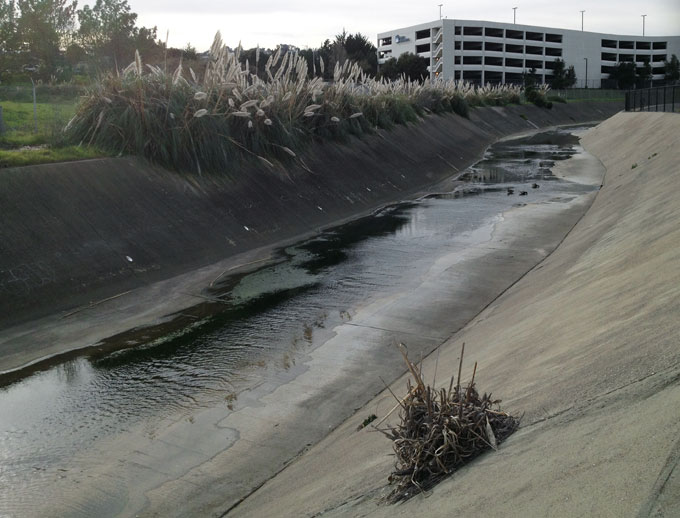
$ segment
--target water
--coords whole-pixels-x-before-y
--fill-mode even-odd
[[[293,378],[302,355],[325,341],[335,326],[351,321],[358,309],[381,297],[409,289],[441,257],[485,239],[489,221],[518,203],[568,199],[593,188],[557,179],[549,170],[555,161],[567,159],[577,151],[577,141],[565,129],[519,140],[501,142],[492,147],[481,161],[462,175],[466,183],[452,192],[433,194],[414,201],[399,204],[281,251],[277,263],[245,276],[227,279],[215,294],[223,303],[205,305],[210,311],[187,313],[189,325],[168,336],[145,342],[143,333],[133,339],[141,345],[111,353],[79,357],[0,388],[0,516],[31,516],[42,505],[61,498],[65,476],[74,472],[85,473],[102,461],[96,453],[103,441],[142,425],[150,438],[170,419],[190,418],[199,409],[239,406],[238,395],[244,388],[269,383],[273,386]],[[85,516],[92,511],[76,507],[70,511],[73,516]],[[516,194],[508,195],[507,187],[512,187]]]

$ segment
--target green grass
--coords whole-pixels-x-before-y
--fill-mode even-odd
[[[567,99],[566,103],[572,103],[595,102],[621,102],[625,100],[625,96],[622,95],[621,97],[606,97],[600,98],[578,99]]]
[[[561,97],[558,95],[548,95],[547,98],[548,101],[560,103],[567,103],[567,100],[562,97]]]
[[[76,105],[75,99],[69,100],[60,99],[58,103],[36,103],[36,119],[32,102],[0,100],[3,114],[4,133],[0,135],[0,168],[55,162],[78,160],[103,156],[102,152],[92,147],[65,145],[63,128],[74,114]]]
[[[0,135],[0,168],[12,167],[97,158],[111,155],[93,146],[85,146],[71,145],[65,142],[63,129],[75,113],[78,96],[83,89],[42,87],[38,89],[38,101],[34,120],[34,108],[31,99],[32,93],[30,87],[0,87],[0,104],[3,114],[4,133]]]
[[[0,138],[0,147],[16,147],[26,145],[34,145],[51,142],[59,138],[63,128],[74,115],[76,106],[75,99],[69,102],[51,103],[37,103],[35,120],[33,102],[0,101],[5,132]]]
[[[78,160],[97,158],[106,156],[108,155],[95,147],[87,146],[67,146],[63,147],[41,147],[6,150],[0,150],[0,168],[13,167]]]
[[[49,84],[42,84],[36,85],[36,98],[38,103],[47,103],[51,104],[72,102],[85,92],[86,87],[68,83],[51,85]],[[30,82],[26,83],[18,83],[10,85],[0,85],[0,104],[4,101],[33,102],[33,90]]]

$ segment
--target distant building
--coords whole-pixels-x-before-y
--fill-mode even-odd
[[[652,81],[657,84],[664,80],[664,61],[669,60],[672,54],[680,55],[680,36],[656,37],[626,36],[485,21],[442,19],[427,23],[398,29],[378,34],[378,65],[407,51],[429,59],[431,76],[449,79],[462,79],[478,84],[521,83],[523,74],[533,68],[541,82],[549,81],[556,59],[562,59],[568,67],[574,65],[577,80],[576,87],[600,88],[618,62],[634,62],[641,68],[647,58],[652,68]]]

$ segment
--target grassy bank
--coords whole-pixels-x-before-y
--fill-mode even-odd
[[[10,150],[0,149],[0,168],[9,167],[15,167],[38,164],[61,162],[96,158],[106,156],[106,153],[90,146],[73,146],[51,147],[44,145],[28,146]]]
[[[0,144],[3,148],[43,144],[60,139],[63,129],[66,124],[75,113],[76,99],[56,103],[48,102],[37,103],[35,109],[32,102],[22,102],[2,100],[1,103],[5,133],[0,136]]]
[[[34,105],[32,101],[32,88],[29,86],[0,87],[0,105],[2,109],[2,130],[0,134],[0,167],[9,167],[92,158],[106,155],[106,153],[94,147],[73,145],[66,142],[63,130],[75,113],[79,95],[84,90],[72,88],[68,85],[61,85],[52,87],[40,86],[36,88],[38,102]]]
[[[224,46],[218,32],[211,50],[211,58],[200,82],[191,69],[186,70],[180,65],[173,73],[150,66],[144,66],[139,55],[123,74],[108,76],[90,90],[67,129],[67,137],[71,143],[89,143],[111,152],[138,155],[165,166],[185,171],[231,173],[235,163],[244,159],[257,159],[270,166],[274,160],[292,160],[311,142],[343,139],[414,121],[425,114],[454,112],[466,117],[470,106],[519,104],[521,88],[508,86],[476,88],[466,83],[450,81],[426,81],[422,84],[405,80],[386,82],[367,77],[356,64],[348,62],[335,68],[333,81],[327,84],[319,77],[309,77],[306,61],[295,54],[278,52],[266,62],[264,78],[251,74],[248,62],[243,67],[239,61],[239,50],[232,52]]]

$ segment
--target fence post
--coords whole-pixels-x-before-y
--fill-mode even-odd
[[[655,111],[658,112],[659,94],[659,89],[657,88],[655,92]]]
[[[34,133],[38,132],[37,112],[36,91],[35,83],[32,77],[31,78],[32,85],[33,101],[33,107],[34,129]]]

